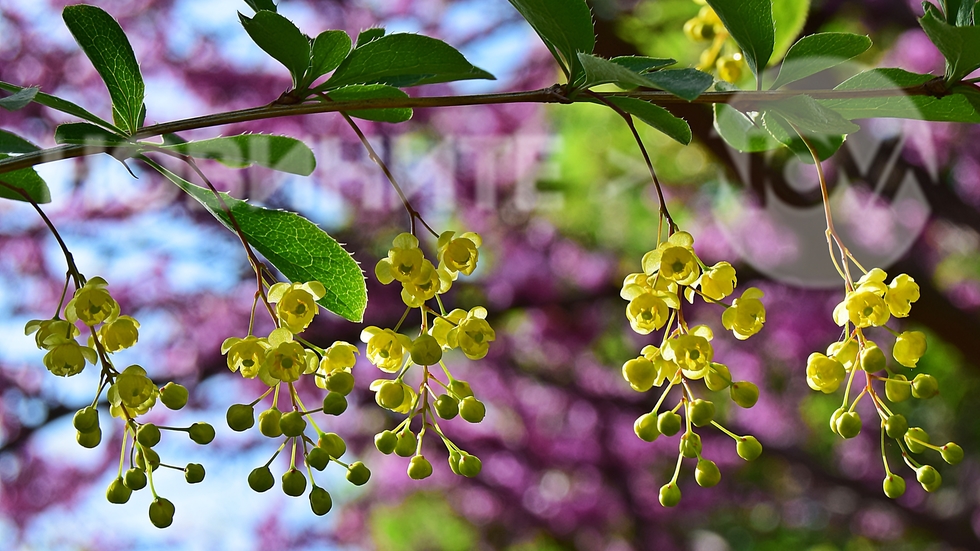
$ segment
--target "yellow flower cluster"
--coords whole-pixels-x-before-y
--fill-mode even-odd
[[[697,69],[707,72],[717,71],[718,77],[730,83],[736,83],[744,73],[745,63],[743,55],[739,47],[731,40],[728,32],[721,20],[711,7],[706,5],[703,0],[695,0],[696,3],[703,5],[697,16],[687,21],[683,26],[684,34],[691,40],[699,43],[710,42],[709,46],[702,52]]]

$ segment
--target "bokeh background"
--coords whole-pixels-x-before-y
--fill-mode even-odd
[[[450,357],[450,365],[489,406],[484,424],[447,423],[449,436],[483,459],[483,474],[473,481],[451,475],[442,448],[426,447],[437,472],[423,483],[407,479],[403,458],[381,456],[372,446],[373,434],[398,422],[375,406],[367,386],[377,375],[363,358],[353,371],[358,381],[349,412],[322,423],[348,440],[348,456],[363,459],[375,473],[369,485],[355,489],[332,467],[317,479],[334,497],[334,511],[315,518],[306,500],[251,492],[244,478],[275,451],[275,445],[254,432],[235,434],[223,423],[226,406],[257,397],[257,387],[228,372],[218,348],[224,337],[245,334],[254,281],[236,238],[172,186],[135,166],[136,180],[112,158],[99,156],[38,167],[52,188],[53,202],[45,207],[87,276],[103,275],[124,309],[142,322],[140,343],[119,361],[139,363],[159,382],[174,380],[192,388],[190,406],[177,413],[154,413],[161,424],[211,421],[219,437],[206,449],[170,434],[159,447],[166,462],[204,462],[209,476],[201,485],[187,486],[176,471],[157,476],[157,489],[178,506],[173,528],[160,532],[147,519],[148,492],[137,492],[125,507],[107,504],[103,491],[115,475],[120,431],[103,415],[104,445],[89,451],[75,444],[70,415],[92,399],[95,369],[68,380],[50,376],[23,325],[52,315],[66,268],[56,244],[29,205],[0,203],[0,542],[3,549],[254,549],[763,550],[980,549],[980,370],[980,156],[978,128],[952,124],[869,123],[854,141],[874,146],[840,157],[832,171],[842,224],[859,253],[886,259],[889,272],[907,272],[920,284],[923,295],[901,327],[925,331],[931,340],[920,366],[940,379],[941,398],[897,406],[938,441],[956,440],[968,456],[956,469],[940,464],[943,489],[928,495],[910,478],[905,496],[892,502],[881,493],[882,470],[876,426],[845,443],[832,435],[825,423],[840,398],[815,395],[805,383],[805,357],[839,338],[830,314],[842,291],[803,276],[790,285],[779,266],[804,265],[815,274],[829,267],[829,258],[805,253],[806,232],[775,215],[788,209],[802,220],[820,211],[814,181],[806,167],[780,156],[743,157],[728,150],[711,130],[710,108],[678,107],[694,128],[697,142],[686,149],[652,132],[643,132],[676,217],[707,264],[726,258],[738,267],[740,285],[764,289],[769,318],[763,333],[741,344],[721,329],[719,308],[695,307],[689,317],[716,329],[716,354],[740,378],[756,381],[764,395],[751,411],[726,406],[722,394],[714,398],[732,430],[757,435],[767,450],[755,463],[741,463],[728,436],[703,430],[705,453],[722,467],[723,481],[714,489],[700,489],[686,463],[679,507],[660,508],[656,494],[674,467],[676,439],[646,445],[632,434],[633,419],[651,408],[657,396],[633,393],[620,375],[620,366],[649,341],[630,332],[617,287],[656,241],[657,198],[628,132],[616,115],[594,106],[500,105],[418,111],[408,124],[362,124],[432,227],[482,233],[481,268],[445,299],[457,308],[486,304],[498,337],[485,361]],[[288,74],[250,42],[235,14],[249,8],[234,0],[97,0],[127,31],[147,80],[147,123],[270,103],[288,87]],[[403,311],[396,290],[378,285],[371,268],[409,221],[395,195],[340,117],[324,114],[191,132],[187,138],[256,131],[293,135],[315,147],[319,169],[309,178],[204,164],[217,186],[262,205],[300,211],[346,245],[367,271],[370,302],[364,324],[392,327]],[[499,80],[421,87],[416,95],[546,88],[559,79],[547,50],[504,0],[283,0],[279,9],[309,34],[336,27],[352,34],[372,26],[441,37]],[[64,1],[4,0],[0,4],[0,81],[39,86],[108,117],[109,96],[59,18]],[[842,30],[870,34],[876,44],[859,63],[941,74],[943,60],[916,25],[917,1],[814,1],[804,31]],[[667,55],[693,66],[703,46],[686,40],[680,28],[700,7],[690,0],[594,0],[599,55]],[[48,147],[63,115],[32,105],[15,113],[0,112],[0,126]],[[362,327],[325,314],[309,329],[313,342],[357,341]]]

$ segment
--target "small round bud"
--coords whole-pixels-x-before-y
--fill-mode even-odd
[[[690,403],[688,412],[691,422],[697,427],[702,427],[709,424],[713,420],[715,413],[715,407],[713,402],[701,399],[695,399]]]
[[[226,415],[226,420],[229,427],[233,430],[239,432],[245,431],[254,426],[254,410],[253,406],[246,404],[233,404],[228,409]]]
[[[126,471],[123,480],[127,487],[134,491],[140,490],[146,486],[147,482],[147,478],[145,473],[142,469],[136,468],[131,468]]]
[[[939,391],[938,381],[931,374],[920,373],[913,379],[911,387],[911,393],[915,398],[924,399],[928,399],[938,395]]]
[[[285,494],[292,497],[298,497],[305,493],[307,485],[307,480],[305,475],[299,470],[295,468],[290,468],[281,476],[282,489]]]
[[[354,384],[354,378],[352,374],[343,370],[335,371],[326,376],[325,383],[326,389],[344,396],[348,395],[353,390]]]
[[[247,478],[248,484],[253,491],[261,493],[267,491],[273,487],[275,480],[270,468],[267,466],[262,466],[256,468],[251,471]]]
[[[348,468],[346,477],[348,481],[357,486],[360,486],[364,484],[370,479],[371,472],[362,462],[358,461],[351,464]]]
[[[457,475],[461,475],[459,468],[460,463],[462,456],[460,453],[455,450],[451,450],[448,457],[449,464],[453,473]]]
[[[716,362],[712,362],[708,371],[704,377],[704,381],[707,388],[712,391],[720,391],[732,384],[730,370],[726,365]]]
[[[889,377],[885,384],[885,388],[886,398],[893,403],[898,403],[907,400],[911,395],[911,387],[904,375],[898,374]]]
[[[442,358],[443,352],[441,346],[435,338],[427,334],[423,334],[413,341],[411,349],[411,357],[413,362],[419,365],[427,366],[437,364]]]
[[[458,415],[459,411],[459,402],[454,398],[447,394],[441,394],[436,400],[434,404],[435,409],[440,418],[448,420],[452,419]]]
[[[904,435],[905,442],[909,449],[913,453],[923,453],[926,449],[925,444],[929,443],[929,435],[921,427],[910,427]]]
[[[314,447],[307,453],[305,461],[307,465],[319,471],[324,470],[329,463],[330,457],[328,452],[319,447]]]
[[[454,380],[450,382],[449,387],[450,392],[456,397],[461,400],[466,397],[474,395],[468,382],[459,380]]]
[[[160,464],[160,458],[157,452],[152,449],[153,448],[140,447],[136,455],[136,465],[141,469],[146,470],[147,463],[152,471],[156,471]]]
[[[657,427],[661,434],[669,437],[679,433],[681,426],[681,416],[671,411],[666,411],[659,414],[657,422]]]
[[[855,411],[846,411],[840,415],[837,421],[837,433],[842,437],[846,439],[854,438],[860,433],[862,426],[860,415]]]
[[[341,457],[345,454],[347,447],[345,442],[337,433],[324,433],[319,436],[318,447],[326,451],[330,457],[337,459]]]
[[[158,497],[149,505],[149,517],[153,525],[162,529],[168,527],[172,524],[175,511],[174,504],[165,498]]]
[[[941,476],[937,470],[931,465],[924,465],[915,471],[917,480],[926,492],[933,492],[940,487],[942,480]]]
[[[73,417],[73,425],[76,430],[83,433],[93,431],[99,427],[99,417],[97,409],[91,406],[78,410]]]
[[[661,487],[659,493],[659,500],[662,506],[667,507],[674,507],[680,502],[681,496],[680,490],[676,483],[672,482]]]
[[[622,370],[623,376],[633,389],[639,392],[645,392],[652,388],[658,377],[658,370],[655,364],[645,357],[631,359],[624,363]]]
[[[887,436],[894,439],[902,438],[908,429],[908,424],[906,418],[900,414],[891,415],[885,422],[884,425]]]
[[[687,432],[681,436],[679,444],[679,451],[684,457],[691,458],[696,458],[700,453],[702,449],[702,445],[700,436],[693,432]]]
[[[340,415],[347,409],[348,403],[344,395],[336,392],[329,392],[324,398],[322,402],[323,412],[328,415]]]
[[[761,455],[763,449],[761,443],[753,436],[746,436],[738,438],[736,449],[738,455],[743,459],[747,461],[753,461]]]
[[[109,502],[115,504],[123,504],[128,502],[132,493],[132,489],[125,485],[123,478],[119,477],[111,482],[107,489],[106,497]]]
[[[391,454],[395,449],[398,439],[395,433],[389,430],[385,430],[375,435],[375,444],[378,451],[386,455]]]
[[[876,345],[868,340],[868,345],[859,354],[859,360],[862,369],[869,373],[873,373],[884,370],[887,364],[887,360],[883,351]]]
[[[378,391],[378,398],[381,406],[387,409],[393,410],[401,406],[405,398],[404,388],[400,382],[394,381],[388,381],[383,383]]]
[[[734,382],[730,388],[730,394],[732,401],[741,407],[747,409],[752,407],[757,403],[759,396],[759,388],[754,384],[747,381]]]
[[[291,411],[282,415],[279,422],[280,430],[282,434],[288,437],[297,437],[303,434],[306,428],[307,423],[302,413],[298,411]]]
[[[905,480],[901,477],[891,473],[883,479],[883,489],[886,496],[892,499],[896,499],[905,493],[906,485]]]
[[[840,418],[840,416],[847,412],[847,408],[842,406],[836,410],[832,415],[830,419],[830,425],[831,431],[835,434],[839,434],[837,427],[837,423]]]
[[[202,464],[194,463],[188,463],[184,470],[185,481],[190,484],[194,484],[199,483],[205,479],[205,470]]]
[[[941,454],[945,462],[951,465],[955,465],[961,462],[964,457],[964,451],[959,445],[953,442],[949,442],[940,449]]]
[[[420,480],[426,478],[431,475],[433,471],[432,466],[428,460],[423,455],[415,455],[411,460],[407,470],[409,477],[415,480]]]
[[[282,414],[277,408],[271,408],[260,413],[259,418],[259,431],[265,436],[271,438],[276,438],[282,435],[282,432],[280,424]]]
[[[659,437],[660,433],[659,429],[657,427],[657,416],[652,412],[639,416],[634,423],[634,433],[642,440],[649,442],[653,442]]]
[[[91,449],[97,447],[101,441],[102,433],[100,428],[96,427],[95,429],[88,432],[76,432],[76,441],[83,447]]]
[[[458,473],[466,477],[471,478],[475,477],[482,471],[482,462],[477,456],[466,453],[461,453],[458,463]]]
[[[189,432],[190,439],[200,445],[206,445],[213,441],[215,437],[215,429],[210,424],[203,422],[198,422],[191,425]]]
[[[330,494],[324,489],[314,485],[309,497],[311,508],[315,515],[322,516],[328,513],[332,507],[332,500]]]
[[[160,389],[160,400],[166,407],[172,410],[179,410],[185,406],[188,400],[188,391],[184,386],[170,382]]]
[[[721,473],[717,466],[713,461],[702,459],[698,461],[695,473],[696,483],[702,487],[711,487],[719,483],[721,478]]]
[[[137,429],[136,437],[137,441],[143,446],[152,447],[159,443],[161,436],[161,431],[157,426],[151,423],[146,423]]]
[[[482,421],[486,413],[486,408],[484,404],[472,396],[468,396],[461,400],[459,406],[459,415],[465,420],[471,423],[478,423]]]
[[[404,457],[410,457],[414,455],[417,447],[417,439],[414,433],[406,427],[397,434],[397,441],[393,451],[399,456]]]

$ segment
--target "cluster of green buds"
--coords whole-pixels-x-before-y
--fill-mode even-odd
[[[745,61],[741,50],[730,37],[729,33],[715,11],[702,0],[694,0],[697,4],[702,5],[697,16],[685,22],[683,29],[686,36],[691,40],[698,43],[710,43],[702,53],[697,68],[702,71],[710,73],[715,70],[719,78],[730,83],[735,83],[741,79],[745,68]]]
[[[346,469],[346,477],[354,485],[363,485],[370,477],[370,470],[360,461],[348,463],[341,460],[347,449],[346,443],[338,434],[321,430],[313,416],[316,412],[336,416],[344,412],[348,405],[346,397],[354,388],[354,379],[351,371],[356,361],[357,348],[351,344],[338,340],[325,350],[305,340],[299,335],[308,328],[319,308],[316,301],[327,293],[321,283],[314,281],[303,283],[275,283],[269,287],[264,297],[272,312],[277,326],[267,337],[256,337],[250,333],[244,338],[230,337],[222,343],[221,351],[226,357],[229,369],[247,379],[259,379],[269,388],[251,403],[231,405],[227,411],[226,420],[231,429],[241,432],[255,427],[255,406],[271,395],[271,406],[258,414],[258,429],[265,437],[282,440],[279,447],[265,464],[252,470],[247,479],[250,487],[257,492],[265,492],[276,484],[270,465],[286,447],[290,446],[290,466],[281,476],[281,489],[287,496],[301,497],[311,485],[309,499],[311,508],[316,515],[324,515],[332,508],[331,494],[314,482],[313,470],[322,471],[332,462]],[[300,397],[296,383],[304,376],[314,377],[316,385],[327,392],[318,408],[309,410]],[[304,469],[297,468],[297,450],[302,453]],[[311,425],[316,439],[306,434]]]
[[[407,471],[412,479],[424,479],[432,474],[432,465],[422,452],[424,437],[429,429],[438,435],[449,452],[450,467],[455,474],[470,477],[478,475],[483,465],[479,458],[461,449],[442,430],[437,419],[450,420],[458,416],[471,423],[480,423],[486,414],[486,406],[477,399],[468,383],[454,378],[443,360],[443,352],[458,348],[468,359],[477,360],[486,356],[496,334],[486,320],[488,310],[479,306],[466,311],[458,308],[447,313],[439,295],[447,292],[460,273],[468,276],[476,269],[482,239],[475,233],[464,233],[457,237],[454,232],[445,232],[437,239],[438,268],[425,258],[417,237],[405,232],[395,238],[387,257],[378,262],[375,273],[381,283],[388,284],[397,280],[402,284],[402,298],[408,308],[395,328],[387,329],[371,326],[362,331],[361,338],[366,344],[366,355],[369,361],[383,372],[395,374],[395,379],[376,379],[370,386],[380,407],[407,417],[394,429],[382,431],[375,436],[376,448],[384,454],[394,454],[411,459]],[[397,331],[414,308],[420,309],[421,321],[418,336],[414,339]],[[422,376],[416,388],[404,381],[414,365]],[[445,382],[429,369],[437,364],[445,376]],[[410,427],[417,416],[421,420],[417,435]],[[439,310],[426,305],[434,298]]]
[[[761,301],[763,294],[759,289],[749,288],[730,304],[723,301],[734,292],[737,280],[734,268],[724,261],[708,267],[699,259],[693,248],[694,240],[688,232],[676,232],[642,258],[643,272],[627,275],[621,291],[622,298],[629,301],[626,314],[634,331],[642,335],[665,329],[660,346],[648,345],[643,348],[639,357],[627,361],[622,368],[623,376],[634,390],[642,392],[666,385],[652,411],[640,416],[634,424],[634,431],[643,441],[652,442],[662,435],[671,437],[684,430],[680,438],[678,458],[673,477],[660,491],[660,503],[671,508],[680,501],[681,493],[677,484],[683,458],[697,459],[695,475],[697,483],[706,488],[720,482],[721,474],[716,464],[702,456],[701,438],[693,428],[712,425],[735,440],[738,455],[749,462],[761,454],[762,446],[754,436],[737,436],[715,420],[715,403],[694,395],[691,382],[702,379],[708,390],[715,392],[727,390],[732,401],[743,408],[751,408],[758,401],[759,391],[756,385],[747,381],[735,381],[726,365],[714,361],[713,331],[705,325],[689,327],[683,316],[682,299],[692,303],[698,295],[706,302],[726,306],[721,323],[741,341],[761,331],[765,320],[765,309]],[[660,411],[673,387],[681,388],[681,397],[672,408]]]
[[[158,495],[153,484],[153,472],[161,466],[183,471],[188,484],[201,482],[205,475],[204,466],[192,462],[183,467],[165,464],[153,448],[160,442],[163,430],[187,433],[197,444],[206,445],[214,439],[215,431],[211,425],[201,422],[185,427],[166,427],[138,421],[137,417],[148,414],[158,401],[171,410],[179,410],[187,404],[188,389],[171,381],[159,389],[141,366],[132,365],[119,372],[112,363],[111,355],[136,344],[139,334],[139,323],[134,318],[120,314],[120,306],[107,290],[108,283],[101,277],[93,277],[78,288],[64,310],[65,319],[31,320],[25,328],[27,334],[35,333],[35,340],[39,348],[47,351],[42,362],[55,375],[66,377],[80,374],[88,363],[102,365],[96,396],[90,405],[77,411],[72,419],[77,441],[82,447],[95,448],[101,443],[102,433],[97,405],[105,389],[111,416],[119,418],[125,423],[117,477],[109,485],[105,496],[111,503],[120,504],[128,502],[132,493],[149,485],[154,498],[149,509],[150,521],[162,529],[172,524],[175,509],[170,501]],[[87,327],[90,333],[88,345],[82,345],[75,339],[80,336],[79,323]],[[128,459],[129,468],[124,471]]]
[[[952,441],[942,446],[930,444],[929,436],[922,428],[910,426],[902,414],[893,412],[886,402],[896,404],[911,398],[928,399],[937,395],[940,389],[934,376],[919,372],[910,381],[903,371],[916,368],[927,347],[925,334],[917,331],[899,332],[887,325],[890,319],[908,317],[913,303],[919,299],[919,288],[913,279],[904,273],[897,276],[886,286],[887,273],[876,267],[854,283],[848,282],[845,298],[834,310],[834,320],[845,329],[843,339],[830,345],[825,354],[815,352],[809,356],[806,369],[808,385],[814,390],[829,394],[845,385],[843,403],[830,418],[830,429],[844,439],[855,438],[860,432],[863,424],[856,405],[866,396],[870,398],[881,421],[881,450],[885,473],[883,492],[892,499],[903,495],[906,485],[904,479],[891,471],[886,452],[886,436],[895,441],[905,463],[916,472],[916,479],[927,492],[935,491],[941,485],[941,476],[933,466],[919,462],[912,455],[931,450],[938,452],[947,463],[956,464],[963,459],[963,449]],[[891,354],[897,364],[889,366],[886,355],[878,344],[867,337],[870,328],[884,328],[897,338]],[[864,387],[852,402],[850,398],[858,371],[863,371]],[[876,388],[875,383],[884,388],[884,395]]]

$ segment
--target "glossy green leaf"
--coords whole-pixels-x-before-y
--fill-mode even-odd
[[[980,67],[980,27],[958,27],[947,24],[936,7],[930,4],[925,4],[925,15],[919,19],[920,24],[927,35],[940,51],[946,60],[946,81],[951,82],[957,82]]]
[[[676,60],[668,58],[655,58],[643,56],[619,56],[608,60],[626,68],[636,73],[645,73],[662,69],[669,66],[676,64]]]
[[[810,6],[810,0],[773,0],[772,7],[775,30],[774,35],[774,48],[770,63],[780,60],[799,36],[805,25]]]
[[[662,70],[644,74],[643,78],[649,81],[648,85],[664,90],[689,101],[693,101],[713,85],[714,80],[711,75],[691,68],[675,69]]]
[[[329,30],[321,33],[315,38],[312,47],[312,58],[307,78],[310,82],[336,69],[351,50],[352,44],[350,37],[344,31],[334,30]]]
[[[216,198],[210,190],[194,185],[148,159],[144,160],[203,205],[229,230],[235,231],[224,205],[228,208],[249,243],[292,282],[320,281],[328,293],[317,302],[328,310],[352,322],[361,322],[367,303],[367,293],[365,279],[358,264],[338,242],[310,221],[295,213],[258,207],[224,193],[220,194],[224,204]]]
[[[771,111],[766,111],[760,116],[761,124],[771,135],[775,139],[787,146],[802,161],[809,164],[813,164],[813,156],[799,135],[786,119],[778,114]],[[824,134],[803,132],[816,151],[818,156],[821,161],[828,159],[843,145],[846,136],[842,134]]]
[[[782,143],[777,140],[765,129],[757,125],[745,114],[726,104],[720,103],[713,105],[714,117],[714,128],[718,133],[731,147],[743,153],[767,151],[782,146]]]
[[[866,36],[847,33],[820,33],[803,37],[790,48],[785,57],[777,77],[771,88],[775,89],[785,85],[802,79],[827,69],[834,67],[867,51],[872,45],[871,40]]]
[[[255,12],[266,10],[276,12],[277,8],[273,0],[245,0],[246,4],[250,6]]]
[[[99,146],[118,146],[126,144],[126,139],[100,127],[89,123],[67,123],[58,126],[55,133],[55,141],[59,144],[65,144]]]
[[[356,41],[356,47],[360,47],[366,45],[366,44],[382,37],[386,34],[386,29],[379,27],[373,27],[361,31],[358,35]]]
[[[952,94],[939,98],[928,95],[912,95],[896,94],[889,96],[870,98],[819,100],[821,103],[848,119],[879,118],[903,118],[924,120],[980,123],[980,114],[962,94]],[[887,68],[870,70],[859,74],[838,85],[834,90],[841,91],[870,89],[877,90],[893,90],[902,88],[921,86],[937,78],[933,75],[912,73],[901,69]]]
[[[509,0],[539,36],[558,62],[570,82],[576,82],[581,73],[577,53],[591,54],[595,47],[595,35],[591,11],[584,0]]]
[[[613,83],[624,89],[629,89],[651,85],[645,77],[621,65],[606,59],[584,53],[577,53],[579,62],[583,68],[585,77],[580,84],[581,88],[587,88],[608,83]]]
[[[260,48],[282,64],[289,70],[295,87],[301,82],[310,65],[311,47],[309,40],[296,26],[292,21],[272,11],[263,10],[257,12],[251,19],[239,13],[240,20],[244,28],[252,39]]]
[[[372,85],[352,85],[332,91],[327,95],[334,101],[345,101],[375,99],[409,98],[408,94],[401,90],[387,85],[374,84]],[[408,121],[413,117],[413,110],[409,108],[385,108],[383,109],[367,109],[346,111],[350,116],[363,119],[382,122],[397,123]]]
[[[675,116],[663,108],[642,100],[623,97],[609,97],[608,100],[616,106],[684,145],[690,144],[692,137],[692,132],[690,126],[685,120]]]
[[[34,102],[93,123],[121,134],[123,132],[114,125],[91,113],[78,105],[64,99],[41,92],[37,92],[33,99]],[[19,86],[4,82],[0,82],[0,89],[7,91],[16,92],[25,89]]]
[[[800,95],[772,102],[766,102],[765,106],[767,111],[776,113],[805,133],[811,135],[836,135],[852,133],[858,131],[860,127],[833,110],[819,103],[811,97],[806,95]]]
[[[14,134],[0,130],[0,153],[5,154],[21,154],[34,152],[41,150],[38,146]]]
[[[24,88],[8,96],[0,98],[0,107],[8,111],[13,111],[21,109],[32,102],[39,90],[37,87],[30,87],[28,88]]]
[[[472,65],[456,49],[437,39],[415,34],[398,33],[382,37],[354,49],[320,89],[331,90],[354,84],[385,84],[396,87],[403,87],[471,79],[494,79],[493,75]]]
[[[0,186],[0,197],[17,201],[29,202],[21,193],[6,186],[12,186],[24,190],[35,203],[42,204],[50,202],[50,193],[46,184],[33,168],[28,168],[0,174],[0,183],[5,184]],[[0,160],[8,158],[6,154],[0,153]]]
[[[198,158],[212,159],[235,167],[245,167],[254,164],[280,171],[306,176],[310,175],[315,167],[315,158],[311,149],[300,140],[283,136],[260,134],[244,134],[240,135],[224,137],[160,146],[165,149]]]
[[[103,80],[109,92],[112,103],[114,124],[129,134],[135,133],[140,127],[145,114],[144,97],[144,84],[134,52],[126,36],[120,26],[108,13],[97,7],[85,5],[75,5],[64,8],[63,18],[70,31]]]
[[[941,0],[941,4],[948,24],[963,27],[974,25],[973,24],[975,16],[974,10],[978,0]]]
[[[761,71],[765,69],[772,55],[774,49],[775,35],[772,0],[707,0],[708,5],[712,7],[742,51],[749,67],[759,81]]]

